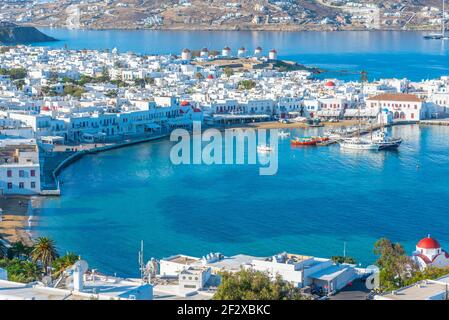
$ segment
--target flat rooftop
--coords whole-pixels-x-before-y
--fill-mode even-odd
[[[378,298],[384,299],[393,300],[428,300],[435,296],[445,293],[447,289],[448,285],[443,283],[431,282],[427,281],[422,283],[396,290],[394,294],[390,293],[382,295]]]
[[[66,300],[70,293],[68,290],[54,289],[38,287],[28,284],[15,283],[13,282],[0,280],[0,300]]]
[[[182,255],[177,255],[163,259],[164,260],[176,263],[185,265],[189,265],[195,262],[201,260],[198,258]]]
[[[218,261],[209,263],[206,264],[207,267],[210,267],[216,270],[235,271],[239,271],[242,266],[242,265],[249,264],[254,260],[257,259],[262,259],[264,258],[252,256],[240,254],[238,255],[232,256],[230,257],[226,257]]]

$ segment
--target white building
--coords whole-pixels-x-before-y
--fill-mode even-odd
[[[0,281],[3,280],[7,280],[8,278],[7,271],[4,269],[0,268]]]
[[[181,59],[184,61],[190,61],[192,58],[191,51],[188,49],[184,49],[181,54]]]
[[[262,49],[260,46],[256,48],[254,52],[254,56],[258,58],[262,55]]]
[[[296,286],[300,288],[307,286],[313,286],[321,288],[329,294],[335,293],[345,287],[351,282],[358,277],[354,267],[349,265],[342,265],[334,264],[330,259],[326,259],[294,254],[282,253],[266,259],[253,259],[251,268],[258,271],[267,272],[274,279],[278,274],[284,280],[292,283]]]
[[[413,253],[412,258],[417,264],[421,270],[423,270],[429,267],[435,267],[442,268],[449,267],[449,255],[441,246],[437,240],[432,238],[429,236],[420,240],[416,246],[416,249]]]
[[[273,50],[270,50],[268,58],[271,60],[277,60],[277,51],[275,49],[271,49]]]
[[[239,58],[242,58],[246,56],[246,49],[243,47],[241,47],[238,51],[237,55],[238,55]]]
[[[398,301],[403,300],[449,300],[449,274],[436,280],[427,280],[421,281],[417,283],[391,292],[375,296],[373,300],[394,300]]]
[[[206,48],[202,48],[204,49],[201,49],[200,53],[200,57],[204,59],[207,59],[209,56],[209,50]]]
[[[388,110],[388,112],[392,114],[393,122],[409,122],[418,121],[422,119],[426,118],[425,112],[423,110],[423,101],[415,95],[411,94],[399,93],[384,93],[386,94],[381,94],[368,98],[366,103],[368,108],[379,110]]]
[[[41,190],[40,168],[38,147],[34,139],[29,140],[19,139],[8,139],[4,140],[0,140],[0,194],[11,194],[28,195],[39,194]]]
[[[230,48],[226,46],[227,47],[223,48],[222,52],[222,56],[225,57],[231,57],[231,50]]]

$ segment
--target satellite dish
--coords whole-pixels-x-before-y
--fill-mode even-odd
[[[77,261],[74,265],[74,269],[79,268],[82,274],[86,273],[88,270],[88,263],[84,260],[81,260]]]
[[[65,284],[67,289],[73,289],[73,278],[74,277],[70,276],[66,278]]]
[[[49,286],[52,284],[52,280],[51,276],[44,276],[42,279],[42,284],[43,282],[44,286],[48,287]]]

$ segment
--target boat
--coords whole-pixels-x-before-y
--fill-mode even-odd
[[[426,35],[425,34],[424,39],[429,40],[449,40],[449,36],[446,35],[445,18],[445,0],[443,0],[442,9],[442,33],[437,33]]]
[[[313,120],[311,119],[307,121],[307,125],[310,127],[324,127],[324,126],[319,119],[315,119]]]
[[[401,145],[403,140],[401,138],[397,138],[389,137],[386,133],[386,132],[382,130],[381,132],[376,135],[373,139],[373,142],[379,146],[379,150],[398,149],[400,145]]]
[[[257,150],[260,152],[270,152],[274,151],[274,148],[268,145],[261,145],[257,147]]]
[[[380,149],[379,145],[371,141],[357,137],[353,137],[351,138],[347,138],[342,140],[338,142],[341,148],[347,149],[358,150],[370,150],[379,151]]]
[[[290,135],[290,133],[289,132],[281,131],[278,133],[278,137],[282,138],[289,137]]]
[[[291,140],[291,144],[294,146],[314,146],[316,145],[318,141],[315,139],[308,137],[304,137],[306,138],[299,138],[293,139]]]
[[[316,145],[319,146],[327,146],[331,145],[338,142],[336,141],[338,140],[328,139],[330,140],[318,141]]]

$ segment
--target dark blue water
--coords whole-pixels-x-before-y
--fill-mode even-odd
[[[370,80],[388,77],[407,78],[417,81],[449,74],[449,42],[422,39],[425,33],[419,32],[266,32],[229,31],[225,32],[193,31],[134,31],[112,30],[103,31],[52,29],[44,28],[40,30],[62,41],[44,45],[61,48],[66,45],[72,49],[110,49],[117,47],[121,52],[132,51],[139,53],[168,54],[172,53],[179,54],[183,48],[198,49],[205,47],[219,50],[227,45],[234,49],[234,54],[239,47],[244,46],[251,52],[259,45],[267,52],[273,48],[278,50],[280,58],[296,61],[309,65],[320,67],[330,71],[322,77],[336,77],[350,80],[359,79],[359,73],[363,70],[368,71]]]
[[[141,240],[145,240],[147,258],[154,257],[160,258],[179,253],[201,256],[210,251],[218,251],[228,255],[243,253],[257,255],[270,255],[282,251],[325,257],[342,254],[345,241],[348,255],[352,256],[365,265],[373,262],[372,247],[377,238],[384,237],[401,242],[410,253],[418,240],[430,233],[447,248],[449,244],[448,202],[449,198],[449,127],[420,127],[416,125],[392,128],[394,134],[404,137],[405,142],[398,152],[344,152],[337,146],[314,148],[291,148],[288,139],[279,143],[279,170],[276,176],[258,176],[258,166],[173,166],[168,158],[172,143],[168,141],[154,142],[85,157],[62,172],[62,197],[46,200],[38,215],[41,221],[36,233],[54,238],[60,251],[75,251],[89,261],[91,266],[125,275],[137,275],[137,253]],[[320,133],[316,129],[305,134]],[[296,130],[297,134],[304,134],[303,130]]]

